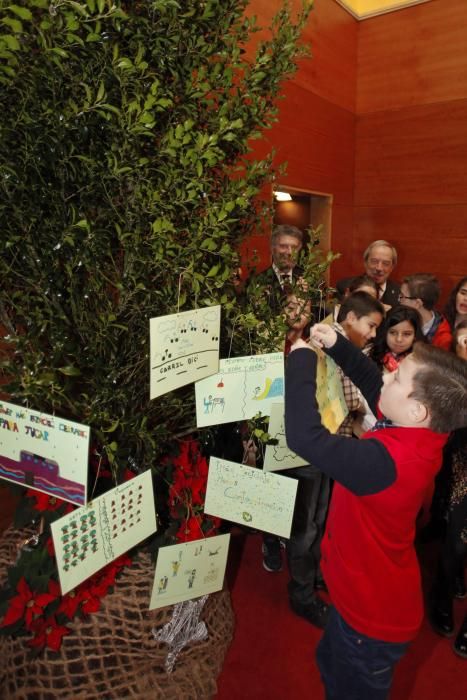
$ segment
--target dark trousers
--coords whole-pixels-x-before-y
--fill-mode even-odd
[[[388,696],[392,682],[395,666],[407,649],[409,643],[394,643],[377,640],[361,634],[350,627],[333,607],[324,634],[318,646],[316,657],[321,676],[326,692],[326,700],[385,700]]]
[[[467,496],[465,496],[452,506],[448,512],[446,532],[442,543],[436,578],[433,591],[435,604],[447,609],[451,606],[454,595],[455,577],[463,578],[463,574],[467,552],[467,545],[464,539],[467,523]]]
[[[299,481],[290,538],[286,545],[287,558],[290,577],[288,588],[290,599],[300,604],[308,604],[315,594],[315,584],[320,562],[320,547],[325,524],[329,500],[330,482],[329,478],[313,467],[307,466],[288,471],[290,476],[295,476]]]

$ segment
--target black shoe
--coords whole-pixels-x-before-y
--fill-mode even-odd
[[[266,571],[271,572],[280,572],[282,569],[282,565],[281,544],[279,538],[269,538],[265,541],[263,540],[262,548],[263,558],[263,566]]]
[[[435,632],[442,636],[451,637],[454,632],[454,625],[452,605],[447,604],[433,603],[429,611],[429,620],[432,627]]]
[[[305,604],[296,602],[292,599],[289,599],[290,607],[295,614],[305,619],[313,625],[321,629],[325,628],[330,612],[330,606],[325,603],[322,599],[315,595],[309,602]]]
[[[455,598],[460,599],[464,599],[467,595],[465,584],[464,575],[460,576],[456,576],[454,584],[454,594]]]
[[[453,647],[454,652],[459,656],[463,658],[467,659],[467,615],[458,633],[455,641]]]

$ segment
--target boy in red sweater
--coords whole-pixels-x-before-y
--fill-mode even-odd
[[[328,325],[318,324],[311,331],[311,339],[329,354],[360,389],[374,413],[380,418],[374,429],[358,440],[332,435],[322,426],[316,400],[316,354],[301,340],[292,347],[286,368],[285,415],[287,443],[291,449],[336,481],[322,545],[322,569],[334,607],[317,651],[317,658],[328,700],[383,700],[388,695],[395,666],[418,631],[423,615],[423,604],[419,569],[414,544],[415,522],[427,489],[441,465],[443,448],[450,431],[467,425],[467,364],[453,355],[424,344],[416,344],[413,353],[403,360],[397,371],[382,378],[377,366]]]

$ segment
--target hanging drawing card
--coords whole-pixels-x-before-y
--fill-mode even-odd
[[[220,306],[218,305],[150,319],[150,398],[153,399],[168,392],[218,372],[219,365]]]
[[[284,398],[284,360],[283,353],[271,353],[261,355],[224,359],[219,362],[219,373],[200,381],[195,384],[197,427],[203,427],[252,418],[259,412],[263,415],[269,415],[272,403]]]
[[[150,603],[150,609],[158,608],[199,597],[222,589],[225,573],[230,537],[229,533],[203,539],[159,548],[157,558],[153,588]]]
[[[285,434],[284,415],[284,403],[274,403],[271,407],[271,413],[269,423],[268,432],[271,438],[275,440],[276,444],[267,444],[266,447],[263,465],[264,471],[274,471],[294,468],[309,464],[295,453],[287,446]]]
[[[157,528],[151,470],[147,471],[105,493],[84,506],[64,516],[51,524],[52,533],[62,594],[67,593],[93,574],[155,532]]]
[[[298,481],[290,478],[214,457],[210,457],[210,461],[204,512],[213,515],[287,538],[290,534]]]
[[[317,370],[316,381],[317,387],[316,392],[316,396],[323,425],[332,433],[336,433],[345,418],[348,414],[348,409],[344,396],[342,382],[339,375],[336,363],[328,356],[320,350],[317,350]]]
[[[0,477],[73,503],[82,506],[86,501],[86,497],[90,427],[31,409],[0,401]]]

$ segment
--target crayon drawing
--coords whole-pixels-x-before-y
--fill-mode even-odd
[[[220,306],[218,305],[150,319],[150,398],[154,399],[168,392],[218,372],[219,363]]]
[[[343,391],[342,382],[338,373],[336,364],[331,358],[321,351],[317,351],[318,360],[316,381],[317,385],[316,396],[323,425],[332,433],[336,433],[348,413],[348,408],[346,404]]]
[[[73,503],[82,506],[86,500],[90,427],[31,409],[0,401],[0,477]]]
[[[202,427],[251,418],[260,412],[264,415],[270,415],[271,404],[275,401],[283,401],[284,391],[284,366],[283,353],[272,353],[263,355],[232,358],[220,360],[218,373],[195,383],[197,426]]]
[[[203,539],[159,548],[157,558],[153,588],[149,608],[153,609],[192,599],[219,590],[223,587],[230,537],[229,533]]]
[[[271,438],[277,441],[277,444],[270,444],[266,445],[265,456],[263,466],[264,471],[273,471],[293,468],[301,466],[307,465],[308,463],[287,447],[285,435],[284,416],[284,403],[273,403],[271,409],[271,414],[269,423],[268,432]]]
[[[87,505],[64,516],[51,524],[52,533],[62,593],[66,593],[100,569],[156,531],[157,527],[152,484],[151,469],[118,486],[95,499]]]
[[[247,523],[251,527],[288,538],[290,533],[297,489],[297,480],[214,457],[210,457],[210,462],[204,512],[224,519],[243,524]]]

